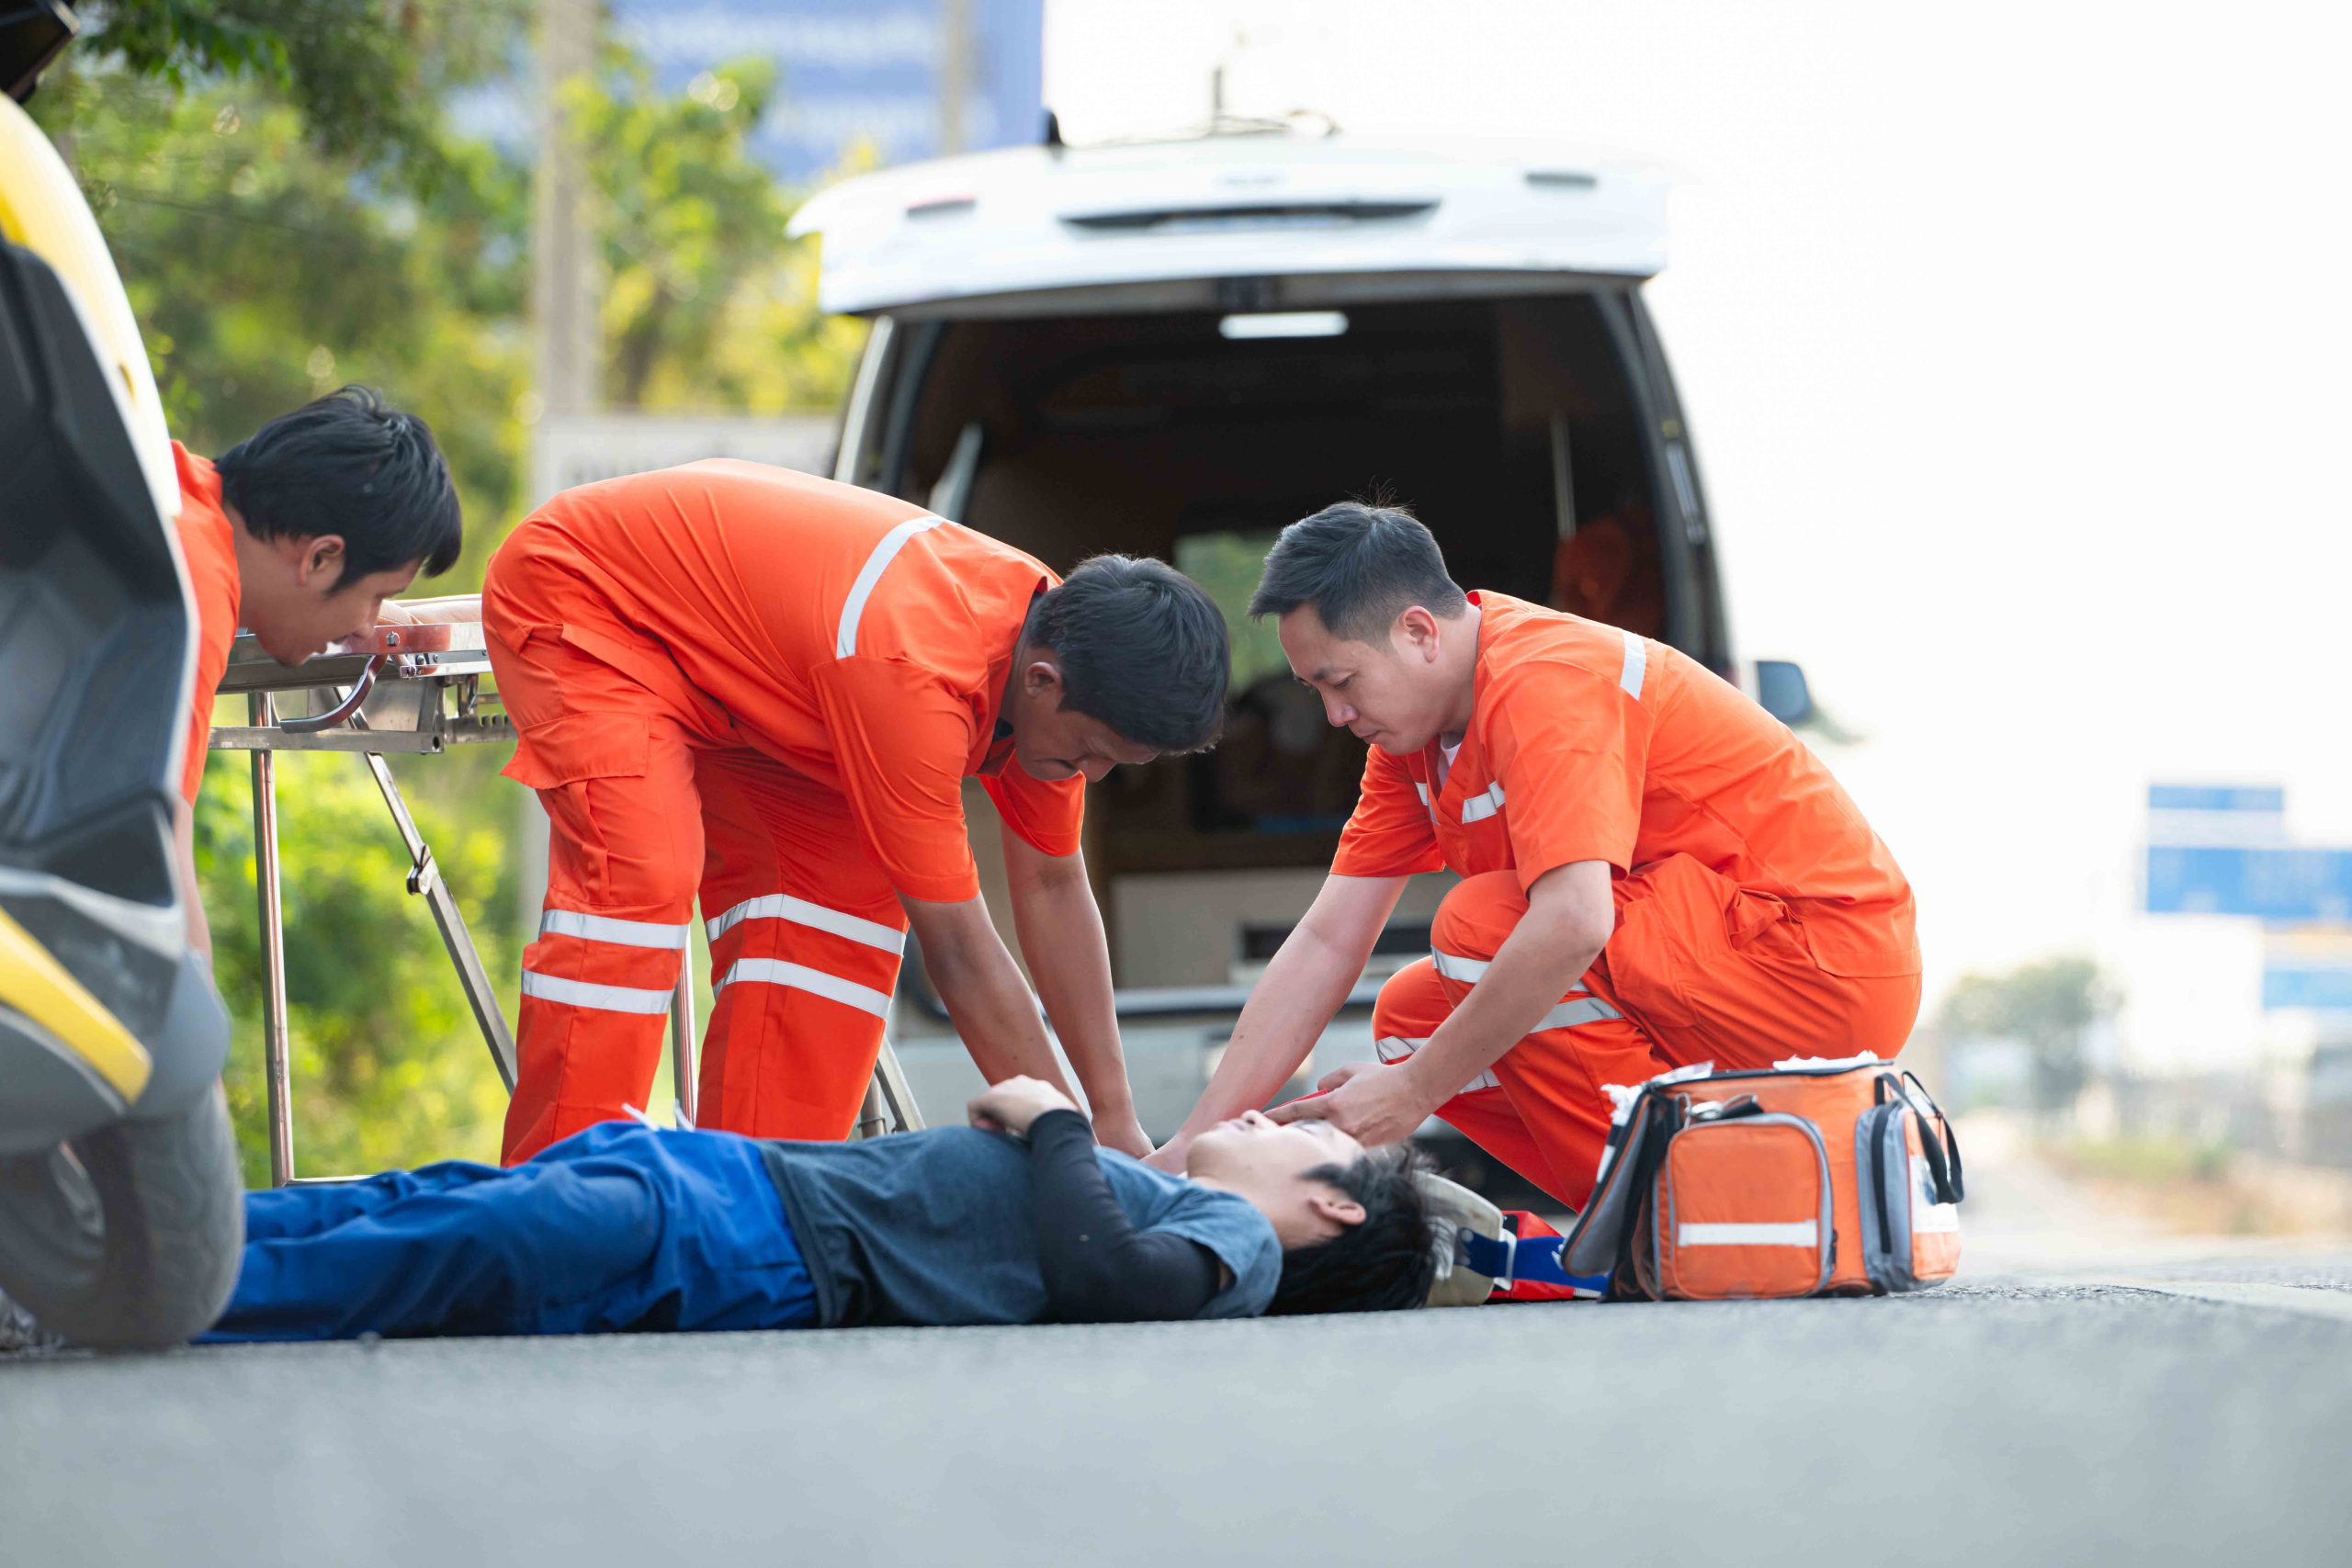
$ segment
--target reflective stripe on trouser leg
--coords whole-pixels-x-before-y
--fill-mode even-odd
[[[878,1050],[905,942],[906,921],[899,898],[842,796],[754,753],[710,752],[696,759],[707,847],[700,897],[709,932],[716,1000],[705,1043],[699,1110],[703,1125],[756,1136],[834,1139],[846,1136],[854,1123]]]
[[[705,1061],[703,1124],[761,1137],[845,1138],[854,1124],[883,1038],[905,938],[904,930],[865,913],[843,910],[798,895],[776,893],[739,900],[711,919],[715,1003]]]
[[[640,908],[621,916],[551,906],[543,916],[540,937],[525,953],[517,1035],[521,1071],[508,1122],[505,1155],[511,1164],[585,1126],[645,1105],[691,926],[684,920],[646,920]]]

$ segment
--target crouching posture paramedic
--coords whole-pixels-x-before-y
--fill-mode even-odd
[[[1281,1127],[1253,1111],[1193,1140],[1187,1176],[1168,1176],[1096,1145],[1085,1118],[1050,1084],[1014,1077],[971,1102],[971,1125],[856,1143],[763,1142],[725,1134],[606,1122],[508,1170],[455,1162],[347,1183],[251,1192],[242,1274],[215,1339],[313,1339],[378,1334],[529,1334],[1172,1319],[1413,1307],[1426,1300],[1435,1265],[1433,1221],[1408,1150],[1366,1151],[1329,1122]]]
[[[1103,1141],[1139,1155],[1150,1150],[1134,1115],[1118,1038],[1103,927],[1079,852],[1084,784],[1122,764],[1199,748],[1214,738],[1228,674],[1224,623],[1205,593],[1160,562],[1104,556],[1060,581],[1030,556],[894,498],[777,468],[721,459],[591,485],[560,494],[518,527],[491,562],[481,609],[491,658],[521,740],[507,774],[537,790],[553,825],[545,919],[523,963],[516,1089],[504,1130],[506,1162],[646,1102],[699,890],[717,988],[699,1091],[705,1124],[760,1135],[838,1140],[851,1130],[877,1053],[910,921],[933,984],[985,1077],[1061,1079],[1038,1010],[983,907],[962,807],[962,780],[977,774],[999,810],[1013,915],[1042,1000],[1089,1096]]]
[[[1455,585],[1429,531],[1404,511],[1345,503],[1288,527],[1269,556],[1251,613],[1274,615],[1292,669],[1322,696],[1329,718],[1372,743],[1358,801],[1324,889],[1265,971],[1195,1114],[1160,1157],[1177,1161],[1192,1131],[1272,1094],[1287,1080],[1350,990],[1409,875],[1448,867],[1461,876],[1434,917],[1430,955],[1396,973],[1379,992],[1373,1024],[1381,1063],[1342,1068],[1277,1117],[1329,1117],[1368,1144],[1403,1137],[1433,1112],[1561,1201],[1580,1208],[1592,1185],[1611,1109],[1601,1085],[1638,1083],[1671,1066],[1712,1059],[1720,1068],[1756,1067],[1792,1055],[1896,1054],[1913,1026],[1921,993],[1912,894],[1895,862],[1827,771],[1790,731],[1730,685],[1670,648],[1608,626]]]

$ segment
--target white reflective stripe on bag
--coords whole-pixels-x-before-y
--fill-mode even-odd
[[[1676,1247],[1781,1246],[1817,1248],[1819,1245],[1818,1222],[1808,1220],[1801,1222],[1766,1223],[1693,1222],[1678,1224],[1675,1234]]]
[[[785,894],[772,894],[743,900],[706,923],[709,940],[715,943],[727,931],[748,919],[773,919],[824,931],[897,954],[902,954],[907,933],[893,927]]]

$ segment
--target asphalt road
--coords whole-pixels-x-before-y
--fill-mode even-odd
[[[1371,1317],[1183,1325],[217,1348],[144,1357],[0,1359],[0,1562],[14,1565],[887,1563],[2048,1563],[2345,1564],[2352,1551],[2352,1255],[2146,1269],[2170,1290],[2018,1278],[1967,1280],[1911,1299],[1723,1305],[1498,1307]]]

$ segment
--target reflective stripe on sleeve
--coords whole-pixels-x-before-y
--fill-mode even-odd
[[[1787,1223],[1682,1223],[1676,1227],[1677,1247],[1764,1246],[1787,1246],[1817,1248],[1819,1245],[1818,1224],[1814,1220]]]
[[[673,988],[652,989],[620,987],[552,976],[526,969],[522,975],[521,991],[524,996],[558,1003],[594,1010],[650,1016],[666,1014],[671,1010]]]
[[[1480,795],[1464,799],[1461,811],[1461,820],[1464,825],[1494,817],[1503,807],[1505,800],[1503,788],[1498,780]]]
[[[903,954],[906,933],[889,925],[852,915],[782,893],[753,897],[737,904],[707,923],[707,937],[715,943],[725,932],[744,920],[772,919],[816,929],[897,954]]]
[[[542,935],[563,935],[639,948],[683,950],[689,944],[690,926],[684,923],[674,924],[632,920],[568,910],[549,908],[544,912],[541,923]]]
[[[1646,654],[1645,641],[1631,630],[1622,631],[1624,649],[1624,656],[1620,685],[1631,697],[1639,700],[1645,674]]]
[[[744,958],[732,964],[718,983],[719,988],[740,983],[772,984],[813,994],[887,1019],[891,999],[888,994],[801,964],[764,958]]]
[[[864,609],[882,574],[905,544],[916,535],[939,525],[944,520],[931,516],[917,516],[896,525],[877,543],[857,575],[844,602],[837,627],[836,658],[848,659],[855,654],[858,628]]]

